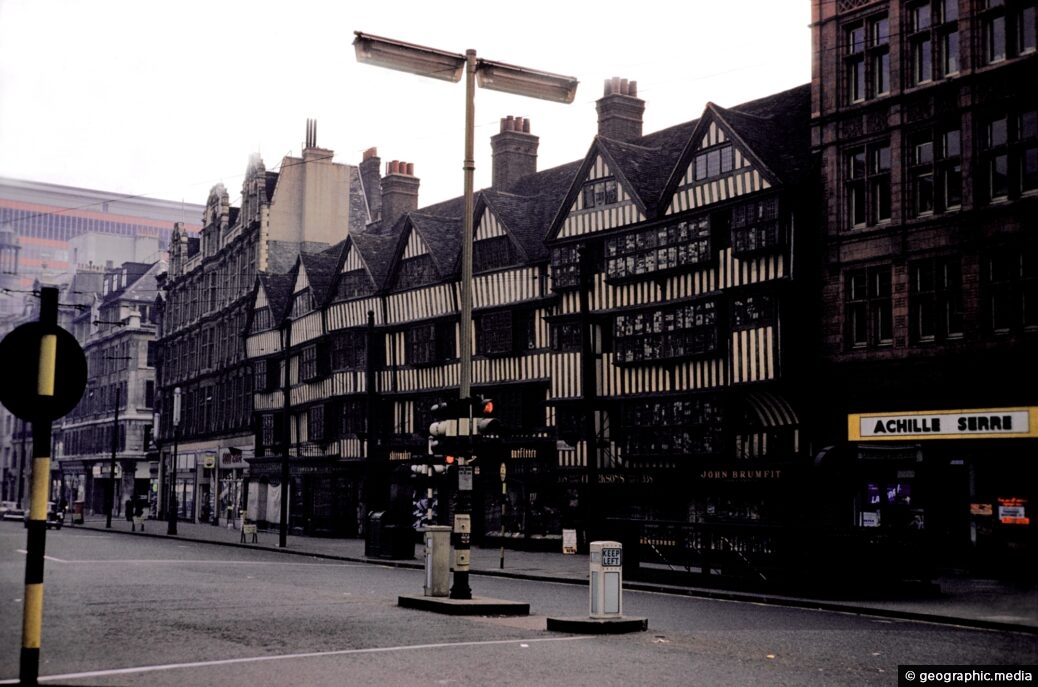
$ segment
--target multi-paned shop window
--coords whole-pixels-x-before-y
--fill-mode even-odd
[[[731,222],[732,250],[736,255],[752,253],[777,247],[783,243],[783,237],[780,228],[778,198],[772,197],[741,203],[732,208]]]
[[[618,199],[618,189],[616,180],[613,178],[600,179],[586,183],[583,187],[582,192],[582,209],[590,209],[615,204]]]
[[[615,358],[618,363],[631,363],[688,357],[715,352],[718,347],[719,333],[716,301],[708,300],[617,315],[614,326],[614,341]]]
[[[691,266],[707,264],[713,257],[709,216],[704,216],[676,222],[655,228],[627,233],[607,240],[605,244],[606,274],[609,279],[620,279]]]

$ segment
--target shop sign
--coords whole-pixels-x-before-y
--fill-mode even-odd
[[[1027,500],[1022,498],[999,498],[999,519],[1002,524],[1018,525],[1028,525],[1030,522],[1026,514],[1026,506]]]
[[[975,438],[1011,438],[1038,437],[1038,407],[939,411],[925,411],[898,413],[878,413],[852,414],[848,416],[848,440],[853,441],[903,440]]]
[[[228,469],[245,468],[246,464],[242,450],[233,447],[221,452],[220,459],[220,467]]]
[[[211,469],[215,468],[216,464],[216,453],[207,451],[203,455],[203,469]]]
[[[102,464],[94,464],[92,467],[92,476],[95,478],[101,478],[108,479],[111,474],[111,466],[107,463]],[[122,477],[122,467],[117,463],[115,467],[115,475],[117,479]]]
[[[993,505],[989,503],[970,503],[970,510],[972,516],[993,516]]]
[[[782,475],[782,470],[778,469],[741,469],[737,470],[727,469],[715,469],[711,470],[703,470],[698,477],[705,480],[726,480],[735,481],[758,480],[768,480],[781,479]]]

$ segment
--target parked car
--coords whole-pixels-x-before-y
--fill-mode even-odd
[[[64,523],[65,515],[64,511],[59,510],[55,502],[48,502],[47,506],[46,521],[46,528],[61,529]],[[24,512],[24,522],[28,527],[29,517],[29,511]]]
[[[25,515],[25,510],[20,507],[17,502],[11,501],[2,501],[0,504],[0,519],[5,520],[22,520]]]

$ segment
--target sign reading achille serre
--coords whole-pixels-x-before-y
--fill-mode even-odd
[[[896,440],[913,439],[1000,438],[1038,437],[1038,407],[1022,408],[972,409],[942,411],[926,411],[899,413],[879,413],[853,414],[848,416],[848,439],[852,441]]]

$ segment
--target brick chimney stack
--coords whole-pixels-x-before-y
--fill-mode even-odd
[[[645,102],[637,97],[637,82],[615,77],[605,81],[604,96],[596,102],[598,117],[598,135],[608,138],[628,142],[638,139],[642,137]]]
[[[418,195],[419,179],[414,176],[414,164],[395,160],[387,163],[387,173],[381,180],[381,211],[383,227],[392,227],[402,216],[417,209],[418,205]]]
[[[369,217],[373,220],[380,216],[382,206],[381,161],[378,156],[376,147],[372,147],[364,151],[359,168],[363,187],[369,212]]]
[[[504,190],[521,178],[537,172],[537,152],[540,139],[530,133],[530,120],[522,117],[508,116],[500,120],[500,133],[491,137],[492,155],[492,188]]]

